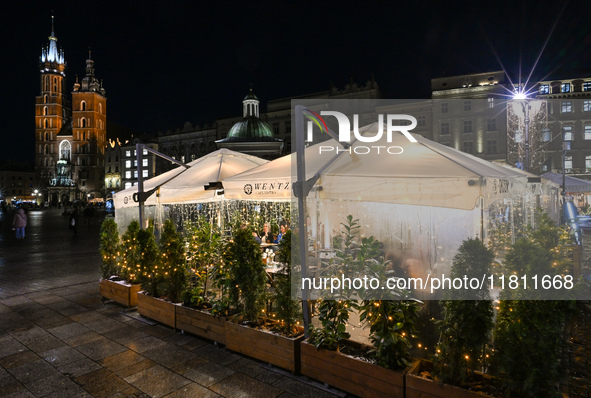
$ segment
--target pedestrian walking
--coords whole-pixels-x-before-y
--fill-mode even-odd
[[[78,212],[76,208],[74,208],[70,215],[69,222],[69,229],[73,230],[75,236],[79,235],[78,234],[78,222],[79,224],[78,216]]]
[[[24,239],[25,235],[25,228],[27,224],[27,216],[24,210],[25,209],[19,208],[16,212],[14,217],[13,220],[13,228],[16,232],[16,239]]]

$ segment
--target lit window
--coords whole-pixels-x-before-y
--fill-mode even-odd
[[[131,151],[129,150],[128,149],[125,153],[126,157],[130,157],[131,155]]]
[[[132,167],[131,164],[131,160],[126,160],[125,165],[126,168],[130,168]]]
[[[463,142],[463,152],[470,153],[470,154],[473,153],[474,146],[472,141],[467,141]]]
[[[126,179],[130,179],[131,177],[131,171],[126,171],[125,173],[125,177]]]
[[[572,112],[572,102],[570,101],[563,101],[561,104],[561,113],[568,113]]]
[[[464,103],[464,111],[471,111],[472,107],[471,109],[471,101],[469,100],[465,100]]]
[[[143,178],[147,178],[148,176],[148,170],[143,170],[142,172],[142,176]]]
[[[567,156],[565,156],[564,165],[565,170],[566,172],[570,172],[573,167],[573,156],[571,155]]]
[[[488,108],[492,109],[493,107],[494,109],[494,98],[488,98]]]
[[[572,126],[563,126],[563,140],[566,141],[573,141],[573,137]]]
[[[561,93],[569,93],[571,91],[571,87],[570,83],[562,83],[561,86]]]
[[[545,84],[546,85],[540,85],[539,94],[549,94],[549,85]]]
[[[143,155],[147,155],[148,154],[148,150],[144,148],[142,153]]]
[[[442,122],[440,128],[440,135],[445,135],[450,134],[450,129],[449,122]]]
[[[448,113],[448,103],[444,102],[445,103],[441,103],[441,113]]]
[[[137,159],[133,161],[133,167],[137,167]]]
[[[134,178],[138,178],[138,174],[136,169],[133,173],[133,176]]]
[[[584,135],[583,135],[585,140],[591,140],[591,125],[585,125],[584,128]]]
[[[125,185],[125,187],[126,189],[132,187],[132,184],[130,182],[126,182]]]
[[[583,91],[591,91],[591,82],[584,82],[582,87]]]
[[[542,129],[542,141],[545,142],[549,142],[551,138],[550,130],[549,128],[546,128]]]
[[[585,158],[585,166],[586,172],[591,172],[591,155],[587,155]]]
[[[148,159],[143,159],[142,162],[142,166],[147,167],[148,165]]]
[[[583,111],[586,112],[591,111],[591,100],[584,100],[583,103]]]
[[[464,121],[463,126],[464,124],[463,132],[466,133],[472,133],[472,121]]]
[[[492,118],[494,119],[487,119],[487,131],[495,131],[497,130],[496,123],[496,119]]]

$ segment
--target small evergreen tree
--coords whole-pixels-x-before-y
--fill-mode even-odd
[[[454,290],[452,294],[453,300],[443,300],[444,318],[438,324],[441,335],[441,340],[438,348],[440,352],[435,359],[435,372],[444,383],[460,385],[470,373],[482,366],[485,344],[489,341],[494,317],[492,302],[488,288],[484,285],[483,289]],[[477,239],[467,239],[460,247],[453,261],[451,278],[475,278],[479,280],[485,275],[489,275],[491,265],[494,259],[494,253],[488,249]]]
[[[501,299],[495,332],[495,349],[494,364],[495,370],[503,376],[509,396],[532,397],[557,397],[562,396],[559,390],[559,384],[563,368],[562,357],[566,346],[564,329],[574,309],[574,303],[570,301],[544,300],[542,294],[549,294],[543,289],[530,289],[526,292],[521,283],[517,289],[505,289],[501,294]],[[558,274],[571,267],[569,240],[564,230],[555,226],[547,216],[542,215],[538,230],[529,230],[524,238],[519,239],[507,253],[503,266],[505,275],[527,276],[538,275],[553,275]],[[522,300],[527,292],[527,298],[538,298],[542,300],[532,301]]]
[[[119,236],[117,228],[117,225],[113,219],[107,217],[101,225],[100,240],[100,252],[102,260],[101,269],[102,277],[106,279],[111,276],[120,274],[119,260],[120,248]]]
[[[161,264],[164,275],[163,281],[164,293],[169,300],[176,303],[181,301],[181,296],[187,285],[188,281],[188,271],[186,265],[184,248],[182,239],[176,231],[174,224],[171,220],[166,220],[164,224],[162,234],[160,240]]]
[[[159,297],[160,293],[159,288],[164,275],[161,264],[160,257],[160,252],[153,233],[151,229],[139,230],[137,237],[139,252],[140,253],[139,260],[140,271],[138,274],[138,279],[141,283],[142,289],[146,291],[154,297]]]
[[[282,272],[277,274],[275,278],[277,311],[276,311],[282,333],[289,336],[299,334],[296,328],[299,319],[301,319],[301,303],[296,300],[292,300],[291,294],[292,244],[292,231],[288,230],[279,244],[279,249],[277,253],[277,259],[284,264]],[[294,235],[295,240],[297,244],[297,236]]]
[[[235,229],[233,239],[227,244],[224,257],[225,263],[229,267],[230,281],[230,289],[229,296],[230,304],[238,313],[242,314],[247,321],[256,323],[260,316],[264,305],[264,296],[266,284],[266,274],[262,258],[262,252],[260,246],[253,237],[252,230],[246,227],[240,227]]]
[[[138,234],[140,230],[140,226],[138,221],[134,220],[128,226],[121,240],[121,245],[120,249],[122,254],[122,262],[120,268],[120,276],[130,282],[136,281],[141,270],[140,259],[140,251],[139,247]]]

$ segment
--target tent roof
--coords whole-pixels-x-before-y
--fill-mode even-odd
[[[565,179],[566,188],[566,192],[574,193],[587,192],[591,192],[591,182],[589,181],[570,176],[566,176]],[[546,178],[562,187],[562,175],[557,173],[547,172],[540,177]]]
[[[269,161],[253,156],[244,154],[226,149],[220,149],[187,164],[190,168],[186,169],[181,166],[150,179],[144,181],[144,192],[159,187],[159,198],[156,192],[146,200],[146,204],[165,203],[195,202],[210,199],[215,196],[215,190],[205,190],[205,186],[211,183],[220,181],[236,174],[264,164]],[[138,187],[134,186],[114,194],[114,203],[116,208],[131,207],[138,205],[133,200],[133,194],[138,192]]]
[[[392,203],[415,204],[466,209],[473,209],[479,197],[483,196],[489,202],[523,191],[528,177],[522,173],[481,159],[416,135],[417,143],[412,143],[400,133],[393,133],[391,142],[387,142],[385,132],[380,139],[373,143],[354,141],[351,153],[346,151],[322,172],[318,184],[323,188],[318,193],[320,198],[358,200]],[[291,198],[291,175],[295,176],[295,155],[291,154],[223,181],[226,198],[264,200]],[[333,139],[306,148],[306,166],[307,178],[311,178],[316,172],[322,169],[335,154],[337,146],[342,153],[342,147]],[[376,135],[379,125],[375,123],[359,129],[361,135],[366,138]],[[396,155],[387,153],[387,148],[394,146],[403,147],[403,153]],[[372,151],[366,154],[368,148]]]

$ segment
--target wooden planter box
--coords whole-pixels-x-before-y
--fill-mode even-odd
[[[406,375],[406,398],[444,398],[448,397],[461,398],[484,398],[493,396],[480,392],[472,391],[459,387],[441,383],[421,376],[420,373],[426,370],[432,371],[433,367],[431,361],[421,360],[415,360]],[[490,380],[493,379],[492,377],[481,373],[480,377]]]
[[[249,356],[290,371],[299,375],[300,369],[300,342],[304,339],[304,335],[294,338],[290,338],[269,332],[260,330],[230,322],[226,322],[226,347],[231,350]]]
[[[176,328],[193,334],[226,345],[226,331],[225,326],[226,322],[225,317],[216,316],[204,311],[198,310],[183,306],[179,305],[175,306],[176,316]]]
[[[306,342],[301,342],[301,373],[312,378],[361,397],[404,397],[405,389],[405,374],[407,370],[395,371],[345,355],[339,352],[322,349],[318,350],[315,346]],[[362,345],[348,340],[348,344]]]
[[[176,313],[175,309],[176,305],[174,303],[147,295],[145,292],[138,292],[137,297],[137,309],[138,313],[168,326],[175,328],[175,317]]]
[[[100,279],[100,292],[101,296],[107,299],[112,300],[127,307],[132,307],[137,306],[137,294],[140,289],[140,284],[130,284],[123,281],[114,281],[106,279]]]

